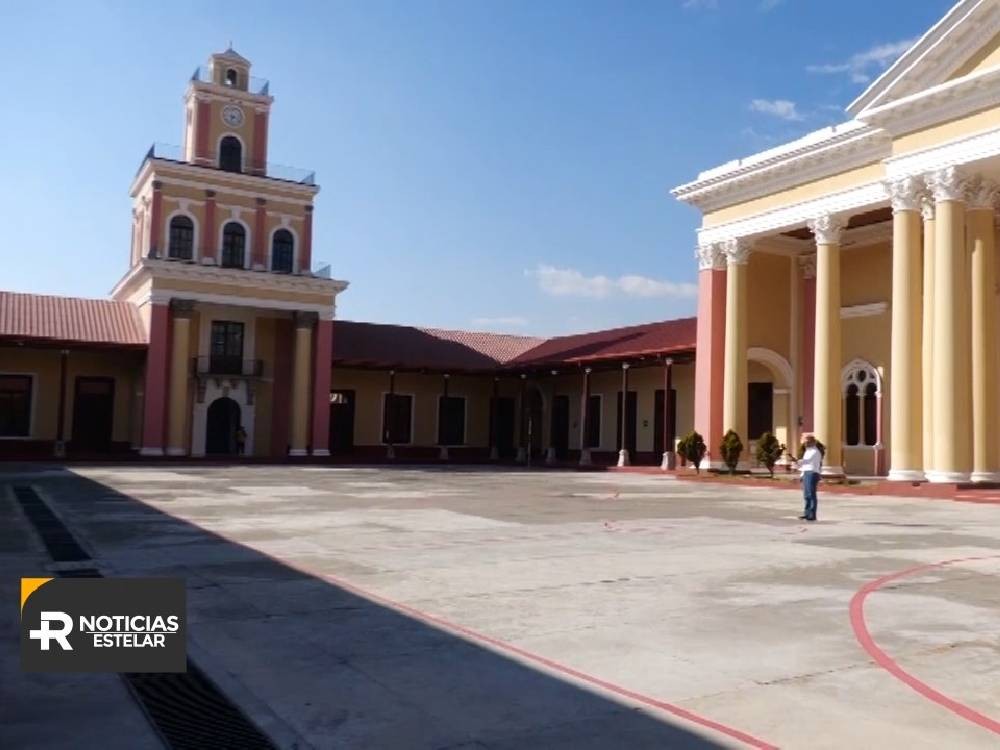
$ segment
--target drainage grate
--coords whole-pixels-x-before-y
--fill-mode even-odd
[[[90,556],[83,550],[63,523],[44,502],[34,489],[28,486],[18,485],[13,488],[15,496],[30,521],[38,533],[54,562],[73,562],[89,560]]]
[[[167,746],[173,750],[201,750],[205,748],[235,748],[250,750],[276,750],[276,745],[249,720],[245,714],[189,659],[186,674],[121,674],[124,680],[149,720]],[[14,494],[55,562],[79,562],[91,559],[64,525],[32,487],[14,486]],[[66,578],[103,577],[97,568],[76,568],[59,571],[58,576]]]

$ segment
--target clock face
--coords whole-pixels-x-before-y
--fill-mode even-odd
[[[232,127],[238,127],[242,125],[244,121],[244,115],[242,109],[238,106],[230,104],[225,106],[222,111],[222,118],[225,123]]]

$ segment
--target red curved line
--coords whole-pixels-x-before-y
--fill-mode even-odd
[[[744,732],[699,715],[682,707],[648,696],[588,674],[496,638],[360,588],[334,575],[323,575],[322,577],[354,593],[405,614],[415,619],[452,631],[539,664],[557,672],[568,675],[634,701],[663,710],[678,717],[728,736],[759,750],[778,750],[777,746],[773,745]]]
[[[852,598],[850,605],[850,619],[855,636],[860,644],[878,665],[921,695],[947,709],[962,718],[996,734],[1000,734],[1000,722],[983,714],[968,706],[955,700],[933,688],[905,670],[876,644],[868,629],[864,615],[865,600],[871,594],[892,581],[929,570],[942,567],[956,563],[1000,558],[1000,555],[959,558],[912,567],[876,579],[863,586]]]

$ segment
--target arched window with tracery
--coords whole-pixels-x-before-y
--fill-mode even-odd
[[[881,375],[871,364],[857,359],[843,371],[844,442],[847,447],[865,446],[874,447],[881,445],[881,421],[879,412],[881,408]]]

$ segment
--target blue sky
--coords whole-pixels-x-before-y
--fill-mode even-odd
[[[0,210],[6,230],[0,289],[104,297],[126,268],[130,227],[128,186],[150,142],[179,143],[182,121],[181,97],[191,70],[230,41],[272,85],[271,160],[316,170],[322,190],[317,199],[314,258],[332,263],[334,275],[352,282],[340,301],[341,318],[539,334],[592,329],[694,314],[696,211],[674,201],[667,191],[703,170],[844,119],[841,109],[913,39],[947,11],[950,0],[663,0],[656,2],[466,0],[397,3],[351,2],[6,3],[0,11],[6,41],[0,50],[5,112],[0,120]]]

